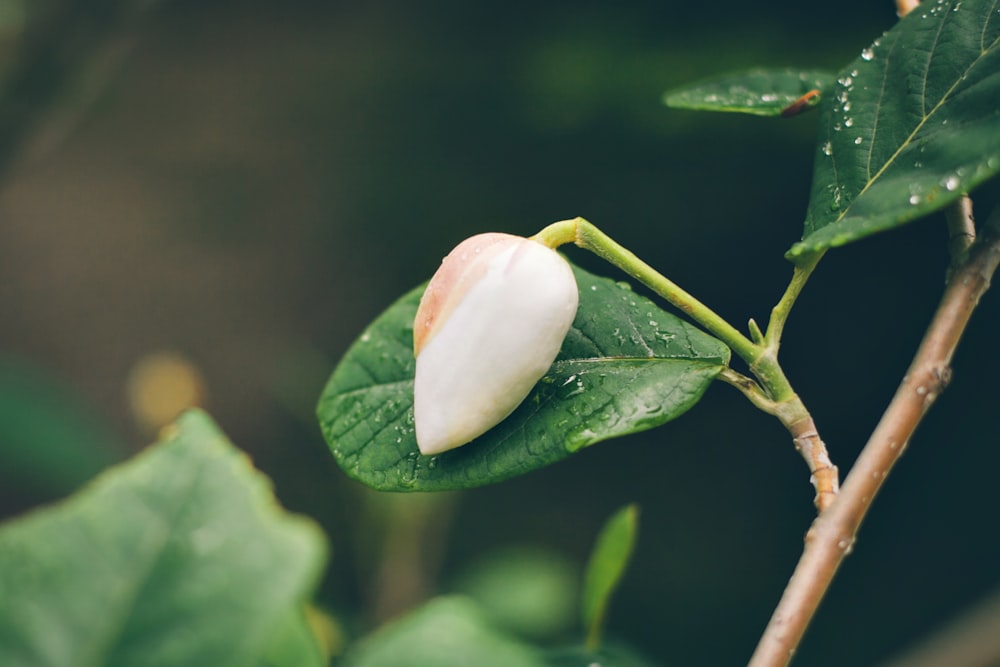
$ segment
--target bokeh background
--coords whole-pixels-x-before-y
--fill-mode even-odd
[[[659,103],[663,90],[713,74],[758,65],[840,68],[896,20],[889,0],[830,3],[558,2],[166,0],[0,0],[0,518],[65,495],[100,468],[146,446],[173,401],[198,401],[273,480],[282,503],[321,522],[335,551],[319,602],[355,633],[433,593],[452,589],[468,567],[496,551],[525,545],[561,556],[570,570],[581,566],[602,520],[626,502],[641,504],[642,530],[636,557],[611,610],[609,631],[663,665],[738,665],[747,660],[798,557],[813,511],[807,470],[780,426],[721,383],[692,411],[667,427],[593,447],[562,464],[495,486],[448,496],[375,498],[338,472],[319,433],[312,411],[326,376],[359,331],[396,297],[430,275],[447,250],[468,234],[491,230],[530,234],[552,221],[582,214],[737,324],[766,317],[791,274],[782,254],[799,236],[809,188],[815,114],[784,121],[667,110]],[[886,486],[800,651],[798,665],[877,665],[990,595],[1000,583],[996,505],[999,296],[987,294],[955,362],[955,377]],[[898,383],[942,290],[947,257],[943,221],[933,218],[828,254],[802,298],[787,328],[782,360],[845,473]],[[574,261],[613,276],[615,271],[570,248]],[[994,188],[978,198],[981,216],[997,198]]]

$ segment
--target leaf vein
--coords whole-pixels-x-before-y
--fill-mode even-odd
[[[924,115],[907,137],[879,169],[874,176],[870,176],[864,186],[852,200],[852,202],[865,193],[895,162],[899,156],[913,141],[916,136],[924,127],[929,119],[948,102],[952,95],[969,73],[982,59],[987,53],[995,47],[1000,39],[999,36],[992,44],[975,59],[946,91],[932,109]],[[849,212],[851,204],[846,209],[840,213],[835,222],[841,221]],[[869,174],[871,155],[875,141],[875,128],[873,126],[872,145],[869,149]],[[881,109],[881,93],[877,103],[877,108]],[[887,78],[883,77],[883,92]],[[877,125],[878,110],[876,116],[876,127]]]

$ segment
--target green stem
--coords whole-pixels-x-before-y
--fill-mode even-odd
[[[831,504],[839,488],[837,469],[830,460],[825,446],[818,434],[810,413],[787,379],[777,359],[779,345],[784,326],[792,307],[823,254],[818,253],[796,267],[788,288],[772,312],[766,333],[761,333],[759,327],[751,320],[750,331],[753,339],[746,337],[715,312],[644,262],[585,219],[580,217],[550,224],[531,238],[552,248],[571,243],[590,251],[619,268],[651,289],[725,343],[746,362],[759,383],[726,368],[718,378],[737,388],[758,408],[778,418],[792,436],[796,447],[809,466],[816,493],[816,504],[820,512]]]
[[[786,321],[794,304],[825,251],[814,254],[803,263],[795,266],[791,282],[777,305],[773,308],[764,339],[765,345],[776,353],[780,343]]]
[[[762,354],[763,349],[741,333],[715,312],[644,262],[633,253],[616,242],[587,220],[579,218],[553,223],[536,234],[533,239],[553,248],[563,244],[572,243],[599,256],[641,282],[670,303],[685,313],[711,333],[724,342],[737,354],[752,366]]]

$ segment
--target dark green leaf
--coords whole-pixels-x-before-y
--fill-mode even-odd
[[[591,651],[583,647],[575,647],[563,648],[551,651],[547,655],[549,667],[593,667],[597,665],[601,667],[658,667],[658,666],[629,647],[618,644],[609,643],[596,651]]]
[[[997,0],[945,0],[920,4],[843,71],[830,95],[822,103],[821,127],[815,160],[814,179],[803,237],[788,253],[791,260],[907,223],[942,208],[1000,171],[1000,17]]]
[[[53,378],[49,377],[36,368],[14,360],[0,359],[0,484],[12,485],[58,496],[68,494],[102,470],[124,457],[125,449],[95,413],[88,409],[81,397]]]
[[[178,665],[242,666],[259,662],[287,616],[312,591],[324,559],[324,539],[314,523],[287,515],[275,503],[267,481],[252,469],[247,458],[229,443],[205,414],[191,411],[166,432],[162,441],[130,461],[101,474],[86,490],[60,504],[6,524],[0,531],[0,664],[9,667],[44,665],[72,667]]]
[[[577,616],[576,611],[579,598],[579,581],[577,568],[565,558],[549,551],[530,547],[519,547],[490,552],[482,561],[476,563],[459,578],[454,590],[474,599],[497,625],[516,635],[538,641],[555,638],[574,626]]]
[[[631,504],[616,512],[606,523],[597,539],[585,574],[581,609],[583,625],[587,633],[587,645],[596,649],[599,645],[606,611],[612,595],[623,575],[633,552],[638,532],[638,506]]]
[[[474,442],[432,458],[420,455],[414,436],[412,403],[414,364],[412,349],[413,320],[423,287],[413,290],[383,313],[349,350],[332,375],[319,401],[318,414],[322,430],[338,463],[349,476],[380,490],[419,491],[467,488],[503,480],[557,461],[590,444],[657,426],[677,417],[695,404],[729,359],[729,349],[722,343],[661,309],[625,285],[573,268],[581,294],[577,317],[552,368],[511,416]]]
[[[826,71],[812,70],[756,68],[749,70],[718,76],[672,90],[664,94],[664,103],[670,107],[688,109],[744,113],[762,116],[779,116],[788,107],[811,91],[818,90],[821,94],[833,84],[834,74]],[[818,103],[820,96],[809,98],[808,107]]]
[[[415,611],[380,629],[354,646],[342,663],[346,667],[547,667],[547,663],[539,651],[496,630],[476,604],[467,598],[457,596],[434,599]]]

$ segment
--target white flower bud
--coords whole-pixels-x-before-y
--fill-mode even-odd
[[[446,257],[421,298],[414,325],[414,345],[416,364],[414,391],[414,413],[417,444],[424,455],[440,453],[468,443],[506,418],[524,399],[553,363],[576,313],[579,297],[575,279],[569,264],[555,250],[536,241],[508,234],[490,233],[473,236],[460,244]]]

